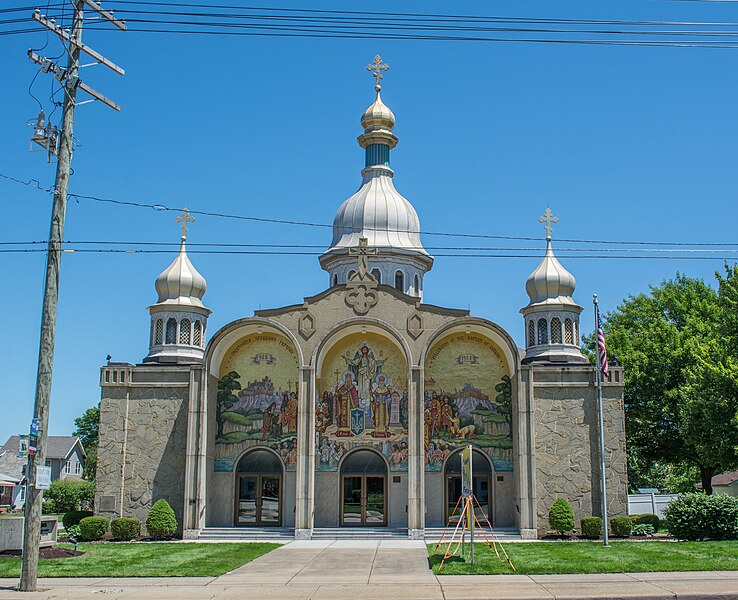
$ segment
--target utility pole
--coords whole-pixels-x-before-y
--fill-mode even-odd
[[[77,91],[81,83],[79,79],[80,53],[85,52],[101,63],[123,75],[124,71],[103,57],[82,44],[81,38],[84,15],[84,5],[88,6],[122,30],[126,29],[125,23],[119,20],[93,0],[73,0],[74,14],[71,32],[63,29],[36,9],[32,17],[68,43],[68,61],[66,70],[29,51],[29,58],[41,65],[43,72],[52,72],[60,82],[65,93],[52,212],[48,245],[34,409],[34,419],[38,419],[39,428],[37,450],[29,457],[27,477],[28,485],[26,503],[21,577],[19,591],[36,591],[41,530],[42,491],[36,489],[37,473],[36,466],[45,466],[53,362],[60,265],[73,146],[73,130]],[[97,99],[118,110],[117,105],[85,85],[82,89]]]

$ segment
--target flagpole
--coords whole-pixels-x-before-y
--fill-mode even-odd
[[[601,504],[603,523],[603,543],[604,547],[609,547],[608,532],[607,497],[605,466],[605,451],[603,413],[602,396],[602,367],[598,339],[600,328],[600,321],[597,294],[593,294],[593,298],[595,326],[595,339],[597,395],[597,402],[599,426],[600,458],[602,500]]]

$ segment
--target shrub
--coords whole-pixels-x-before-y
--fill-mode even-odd
[[[653,526],[649,523],[639,523],[633,525],[631,533],[632,535],[641,536],[649,536],[654,534],[655,530]]]
[[[629,515],[634,525],[645,524],[649,524],[654,528],[654,532],[658,531],[661,524],[661,519],[657,515],[648,513],[641,514]]]
[[[666,510],[666,518],[668,519],[669,531],[677,538],[688,540],[712,539],[716,540],[731,539],[738,539],[738,497],[733,497],[726,495],[707,495],[700,493],[682,494],[670,502]]]
[[[159,499],[152,507],[149,512],[146,521],[146,528],[150,536],[156,539],[161,539],[171,537],[175,533],[177,526],[176,516],[167,501],[163,499]]]
[[[585,517],[581,520],[581,531],[583,536],[590,539],[596,539],[600,537],[603,529],[603,522],[602,518],[595,516],[591,516]]]
[[[107,518],[99,516],[90,516],[82,519],[79,524],[81,538],[85,541],[96,541],[102,539],[102,538],[108,530],[109,523]]]
[[[45,515],[56,514],[56,508],[55,504],[53,500],[44,500],[42,503],[42,514]]]
[[[50,489],[45,494],[45,498],[54,502],[55,507],[58,512],[63,513],[79,510],[81,506],[91,506],[94,498],[95,483],[88,481],[58,480],[51,483]]]
[[[618,537],[629,537],[633,528],[633,523],[629,516],[617,516],[610,519],[610,526],[613,536]]]
[[[64,527],[67,532],[71,526],[78,525],[83,518],[93,516],[93,512],[85,510],[73,510],[75,511],[70,511],[64,514],[62,521]]]
[[[76,524],[64,529],[68,538],[74,538],[79,539],[81,536],[81,529],[79,525],[80,524]]]
[[[549,524],[550,528],[562,534],[562,535],[574,528],[575,524],[574,514],[570,504],[565,498],[557,498],[552,505],[549,514]]]
[[[135,539],[140,533],[141,525],[138,519],[132,518],[117,518],[112,521],[110,527],[113,538],[122,541],[129,541]]]

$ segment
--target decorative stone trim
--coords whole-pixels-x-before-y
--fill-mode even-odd
[[[417,339],[424,331],[424,326],[423,319],[421,313],[416,312],[409,316],[407,320],[407,332],[413,339]]]
[[[352,308],[357,315],[365,315],[378,303],[378,293],[367,285],[362,283],[347,292],[345,296],[345,301],[348,306]]]
[[[298,324],[298,328],[299,332],[303,338],[307,340],[315,333],[316,327],[316,318],[310,311],[306,311],[300,318]]]

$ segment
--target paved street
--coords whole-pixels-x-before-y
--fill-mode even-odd
[[[428,568],[425,546],[422,542],[394,541],[297,541],[286,545],[242,567],[220,577],[42,579],[40,592],[25,594],[14,591],[17,580],[0,579],[0,600],[24,598],[28,599],[61,600],[107,597],[123,600],[237,600],[468,600],[597,599],[611,598],[637,600],[738,598],[738,572],[702,572],[578,575],[434,576]]]

